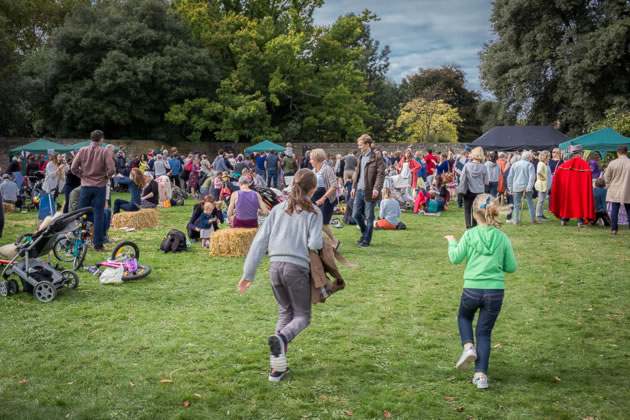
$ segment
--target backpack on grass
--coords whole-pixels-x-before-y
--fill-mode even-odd
[[[166,237],[162,242],[159,249],[167,254],[169,251],[175,253],[185,251],[189,245],[186,235],[182,232],[176,229],[172,229],[174,230],[169,231]]]

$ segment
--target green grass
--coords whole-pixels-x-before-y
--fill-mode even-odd
[[[615,238],[604,228],[577,229],[574,223],[562,229],[556,221],[541,225],[505,226],[512,241],[520,269],[507,277],[505,302],[494,333],[489,372],[490,389],[479,391],[470,382],[472,372],[461,373],[453,368],[461,352],[456,322],[464,265],[454,266],[447,260],[445,234],[463,234],[463,211],[456,209],[439,217],[423,217],[409,213],[402,215],[408,231],[375,232],[372,248],[357,249],[358,230],[353,225],[335,231],[342,241],[341,251],[348,260],[362,265],[357,271],[341,267],[349,287],[313,309],[312,324],[288,347],[292,374],[280,383],[268,383],[268,350],[265,342],[276,323],[276,308],[268,278],[268,257],[260,266],[255,284],[243,295],[236,293],[244,259],[212,258],[197,245],[186,253],[165,255],[157,251],[161,238],[173,226],[183,231],[193,205],[189,200],[186,206],[160,210],[160,227],[135,233],[109,231],[113,241],[133,240],[141,247],[141,263],[152,265],[153,273],[145,279],[116,286],[103,286],[86,271],[80,271],[81,283],[78,289],[61,291],[54,303],[42,304],[26,293],[0,299],[0,418],[173,418],[252,419],[347,418],[346,409],[356,418],[383,418],[386,410],[395,418],[628,418],[630,381],[629,374],[630,233],[625,229]],[[2,245],[34,227],[34,213],[8,215]],[[89,251],[86,262],[94,264],[104,255]]]

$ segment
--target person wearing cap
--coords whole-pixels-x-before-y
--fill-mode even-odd
[[[557,217],[561,219],[561,226],[565,226],[571,218],[576,218],[578,223],[578,228],[585,228],[586,224],[595,220],[595,203],[592,185],[591,168],[587,162],[582,158],[583,152],[581,145],[576,145],[571,148],[574,157],[560,165],[558,167],[553,178],[553,194],[551,197],[550,210]]]

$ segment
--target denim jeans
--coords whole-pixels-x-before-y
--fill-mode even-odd
[[[614,203],[613,201],[612,205],[611,218],[612,231],[617,231],[618,229],[618,216],[620,208],[622,204],[625,208],[627,218],[630,222],[630,203]]]
[[[509,205],[513,205],[514,201],[514,199],[512,195],[508,192],[506,192],[507,200],[507,204]],[[506,220],[510,220],[512,219],[513,211],[513,207],[512,209],[508,215],[507,214]]]
[[[271,188],[271,187],[276,188],[278,187],[278,171],[276,170],[268,170],[267,173],[267,179],[268,187]]]
[[[489,194],[494,198],[496,198],[498,189],[498,182],[490,182],[488,186],[485,186],[485,193]]]
[[[2,202],[2,195],[0,191],[0,238],[2,237],[4,225],[5,223],[5,219],[3,207],[1,204]]]
[[[376,203],[375,201],[366,201],[365,190],[361,189],[357,189],[355,193],[353,212],[353,216],[360,228],[362,234],[361,241],[369,245],[371,243],[374,221],[374,211]]]
[[[531,223],[532,222],[536,221],[535,208],[531,192],[520,191],[522,192],[514,192],[514,220],[516,224],[520,222],[519,214],[520,212],[520,208],[523,197],[526,199],[530,216]]]
[[[479,308],[479,314],[475,330],[477,359],[475,363],[475,372],[482,372],[487,373],[488,369],[489,358],[491,350],[491,336],[494,325],[501,309],[504,295],[504,290],[500,289],[476,289],[464,288],[460,303],[458,315],[458,326],[462,345],[466,343],[475,343],[473,336],[472,323],[476,312]]]
[[[90,187],[82,186],[80,191],[79,208],[92,207],[93,209],[93,215],[88,217],[88,219],[92,219],[94,224],[94,248],[103,248],[104,232],[104,215],[106,196],[106,187]]]
[[[113,212],[114,216],[116,214],[122,210],[129,212],[134,212],[140,210],[137,206],[130,202],[125,200],[120,199],[116,199],[114,203]]]
[[[584,218],[577,218],[577,223],[582,224],[584,223]],[[572,219],[568,218],[561,217],[561,221],[563,222],[567,222],[571,220]]]

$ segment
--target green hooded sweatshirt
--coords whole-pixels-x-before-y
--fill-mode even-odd
[[[478,226],[466,231],[459,242],[451,240],[448,245],[448,253],[450,261],[454,264],[459,264],[466,258],[466,266],[464,274],[464,288],[483,289],[504,289],[504,272],[512,273],[516,271],[517,265],[511,243],[507,235],[494,227],[484,226]]]

